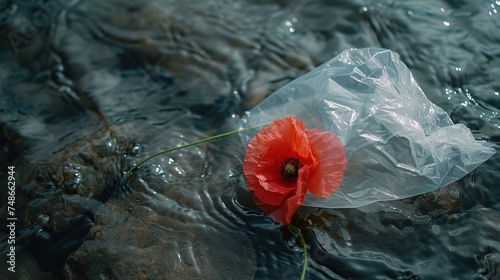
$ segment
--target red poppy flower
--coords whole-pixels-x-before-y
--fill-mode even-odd
[[[248,187],[252,192],[255,202],[278,222],[289,224],[293,215],[304,199],[307,191],[316,196],[327,197],[338,188],[343,177],[347,162],[343,145],[333,133],[321,131],[317,129],[305,129],[304,123],[299,119],[290,117],[272,122],[268,127],[261,129],[249,143],[244,160],[243,169],[247,182]]]

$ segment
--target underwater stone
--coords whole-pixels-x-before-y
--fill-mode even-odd
[[[73,194],[77,193],[78,189],[82,182],[82,178],[80,172],[77,170],[80,168],[75,167],[71,164],[68,164],[64,166],[63,177],[64,175],[64,181],[63,183],[65,191],[69,194]]]

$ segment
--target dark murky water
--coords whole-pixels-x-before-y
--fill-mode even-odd
[[[76,1],[68,0],[30,1],[0,0],[0,108],[1,204],[6,205],[7,166],[16,165],[16,274],[7,271],[7,207],[0,210],[2,247],[0,274],[11,279],[96,278],[140,279],[299,279],[303,250],[287,232],[257,210],[244,186],[241,167],[244,148],[236,136],[157,157],[133,176],[126,186],[118,185],[123,172],[140,159],[156,151],[234,129],[240,115],[292,79],[303,74],[347,48],[375,46],[392,49],[400,54],[429,98],[448,112],[454,121],[466,124],[478,139],[500,143],[500,1],[247,1],[239,0],[182,1],[162,0],[140,1]],[[496,155],[463,179],[436,192],[401,201],[374,205],[359,209],[330,210],[301,207],[293,223],[305,230],[310,256],[307,279],[500,279],[500,173],[500,155]]]

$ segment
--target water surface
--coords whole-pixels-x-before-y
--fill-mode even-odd
[[[217,0],[83,1],[0,1],[0,146],[2,182],[6,182],[8,165],[16,165],[17,271],[13,276],[2,261],[0,275],[14,279],[53,278],[88,279],[104,278],[135,279],[299,279],[302,261],[302,248],[291,234],[259,211],[246,190],[241,168],[244,148],[236,136],[159,156],[135,173],[126,185],[119,185],[122,173],[143,157],[160,150],[237,128],[238,116],[277,89],[350,47],[384,47],[399,53],[430,100],[444,109],[455,122],[467,125],[477,139],[500,142],[500,1],[271,1]],[[500,202],[500,157],[498,153],[471,174],[453,184],[435,192],[400,201],[373,205],[359,209],[332,209],[300,208],[292,223],[303,229],[310,256],[307,274],[308,279],[496,279],[500,277]],[[6,226],[0,227],[3,257],[7,253]],[[6,188],[1,188],[1,201],[7,201]],[[6,221],[6,207],[0,211],[1,221]]]

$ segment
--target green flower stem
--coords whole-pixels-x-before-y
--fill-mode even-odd
[[[308,256],[307,251],[306,244],[304,239],[303,236],[299,230],[299,233],[298,233],[301,240],[304,252],[304,262],[302,270],[301,278],[299,279],[304,280],[305,278],[305,276],[307,265]]]
[[[306,244],[302,234],[301,231],[294,226],[292,225],[288,225],[288,229],[297,237],[297,236],[300,238],[302,245],[304,253],[304,261],[301,276],[300,280],[304,280],[307,266],[307,263],[308,257]]]
[[[269,124],[261,124],[263,125],[259,125],[241,129],[220,134],[199,140],[194,142],[160,151],[145,158],[140,161],[134,166],[128,170],[122,180],[123,183],[134,171],[135,171],[143,164],[149,160],[159,155],[163,154],[180,149],[196,145],[202,143],[228,136],[241,132],[257,128],[268,125]]]

